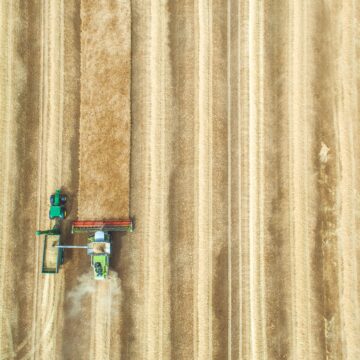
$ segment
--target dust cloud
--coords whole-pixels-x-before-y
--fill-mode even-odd
[[[70,306],[70,310],[68,314],[69,317],[73,317],[79,314],[81,309],[81,305],[83,300],[87,295],[92,294],[96,291],[96,283],[93,277],[93,271],[88,272],[83,274],[78,278],[78,284],[69,292],[67,296],[67,300],[69,300]]]
[[[117,273],[110,270],[107,280],[103,281],[94,280],[93,271],[90,271],[79,276],[77,285],[68,293],[67,298],[70,305],[70,309],[67,315],[70,317],[75,317],[80,313],[83,300],[89,295],[95,294],[100,291],[101,295],[97,299],[101,308],[107,308],[111,306],[116,307],[120,305],[121,301],[121,281]]]

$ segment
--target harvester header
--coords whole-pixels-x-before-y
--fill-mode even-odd
[[[91,258],[91,265],[94,271],[94,277],[98,280],[103,280],[107,278],[109,271],[110,258],[112,250],[111,239],[111,232],[132,232],[133,230],[132,219],[123,219],[121,220],[77,220],[72,223],[72,233],[88,233],[87,253]],[[61,245],[62,248],[74,248],[74,246]]]
[[[72,226],[72,233],[86,233],[99,231],[110,232],[119,232],[117,231],[132,232],[133,230],[133,225],[131,219],[127,219],[123,220],[106,220],[102,221],[84,220],[73,221]]]
[[[44,235],[43,258],[42,272],[47,274],[52,273],[57,273],[64,260],[64,249],[85,249],[90,257],[95,279],[100,280],[106,279],[109,273],[110,259],[112,248],[112,232],[133,232],[133,224],[131,219],[103,220],[81,220],[73,221],[72,226],[72,233],[87,233],[87,245],[64,244],[61,240],[61,224],[66,215],[65,202],[66,204],[66,196],[59,188],[55,193],[50,196],[50,204],[49,219],[56,222],[49,230],[37,230],[35,235],[40,236]]]

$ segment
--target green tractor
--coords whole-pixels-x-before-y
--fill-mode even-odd
[[[49,218],[50,220],[57,219],[64,219],[66,216],[66,211],[65,207],[66,199],[67,201],[66,195],[62,194],[60,189],[57,189],[55,193],[50,196],[50,203]]]
[[[133,232],[133,224],[131,219],[109,220],[78,220],[72,222],[72,233],[88,233],[87,245],[72,245],[62,244],[61,227],[62,221],[66,216],[65,204],[66,202],[66,196],[58,189],[55,193],[50,196],[50,204],[49,217],[53,224],[49,230],[36,230],[36,236],[44,236],[42,266],[42,273],[51,274],[58,273],[60,267],[64,262],[64,249],[86,249],[91,259],[91,263],[94,273],[95,280],[103,280],[108,279],[110,258],[112,250],[111,237],[112,232]]]

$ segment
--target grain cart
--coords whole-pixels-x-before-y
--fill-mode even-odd
[[[66,212],[65,205],[66,201],[66,197],[59,188],[55,193],[50,196],[50,200],[49,219],[55,221],[55,223],[50,230],[40,230],[36,231],[36,235],[40,236],[44,235],[43,245],[42,266],[42,273],[51,274],[58,273],[61,264],[63,264],[64,258],[64,254],[63,249],[58,247],[61,243],[61,239],[60,226],[61,222],[66,216]]]
[[[39,236],[44,235],[43,247],[42,264],[42,273],[51,274],[58,273],[60,266],[64,261],[64,254],[63,250],[57,246],[61,244],[60,239],[61,239],[60,228],[57,223],[53,228],[54,229],[42,231],[40,230],[36,231],[36,235]]]
[[[74,249],[78,248],[87,250],[87,253],[90,257],[95,279],[100,280],[106,279],[108,275],[111,252],[111,232],[133,232],[133,225],[131,219],[121,220],[87,221],[74,221],[72,224],[72,234],[83,233],[88,234],[87,245],[66,245],[61,243],[61,235],[60,226],[62,221],[66,216],[66,208],[65,210],[66,197],[60,190],[56,190],[56,192],[50,196],[50,205],[49,216],[50,220],[55,220],[55,225],[49,230],[37,230],[35,235],[40,236],[44,235],[44,241],[42,263],[42,273],[57,273],[64,260],[64,249]]]

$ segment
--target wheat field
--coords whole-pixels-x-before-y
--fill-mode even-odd
[[[360,172],[359,61],[360,3],[352,0],[226,0],[1,0],[0,11],[0,359],[202,359],[352,359],[360,359]],[[65,263],[56,277],[41,274],[42,243],[34,234],[38,228],[48,228],[48,196],[61,185],[68,196],[68,217],[63,226],[65,244],[81,244],[87,237],[69,235],[72,219],[133,217],[135,232],[114,237],[110,279],[106,282],[94,282],[88,256],[81,250],[65,251]]]

